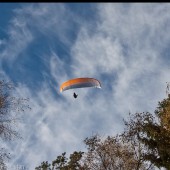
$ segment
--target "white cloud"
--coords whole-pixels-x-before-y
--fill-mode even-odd
[[[27,27],[27,23],[23,20],[20,20],[20,19],[16,17],[11,21],[11,25],[10,25],[8,33],[9,34],[9,38],[10,39],[6,40],[6,46],[5,46],[3,51],[0,56],[1,60],[4,59],[9,61],[9,62],[14,60],[15,58],[19,56],[19,54],[25,50],[28,45],[32,40],[33,38],[31,33]]]
[[[20,55],[20,54],[24,54],[29,46],[32,45],[31,43],[38,39],[40,36],[44,36],[46,38],[59,40],[69,46],[71,42],[69,40],[67,36],[67,33],[70,28],[68,26],[68,22],[70,22],[70,20],[71,16],[69,16],[67,11],[65,8],[64,4],[51,4],[53,3],[48,4],[38,3],[40,4],[35,4],[23,5],[23,7],[22,8],[18,8],[14,10],[14,16],[9,23],[10,23],[7,30],[8,39],[1,40],[0,42],[1,46],[3,44],[4,46],[0,56],[1,61],[6,60],[7,60],[9,65],[11,61],[13,61],[19,57],[24,57],[24,55]],[[44,39],[45,42],[48,39]],[[55,46],[55,44],[52,45]]]
[[[19,126],[23,127],[21,131],[24,137],[22,141],[17,141],[13,151],[14,157],[13,164],[20,162],[32,169],[45,160],[53,160],[58,155],[65,151],[69,153],[75,150],[84,149],[82,140],[94,132],[98,132],[104,134],[115,134],[123,129],[123,124],[122,119],[127,117],[129,111],[133,112],[140,111],[153,111],[158,101],[164,97],[166,82],[169,77],[169,67],[166,63],[161,55],[164,50],[164,46],[170,42],[168,23],[170,18],[169,11],[170,6],[166,4],[97,4],[98,8],[98,19],[97,24],[93,31],[88,27],[88,23],[78,22],[81,28],[76,41],[71,48],[71,60],[70,67],[71,73],[68,73],[68,63],[64,63],[61,56],[53,51],[48,56],[44,56],[48,61],[50,74],[55,83],[56,94],[52,93],[47,82],[42,84],[38,91],[33,94],[32,90],[20,83],[18,89],[18,94],[22,96],[29,96],[32,112],[26,112],[23,118],[23,123]],[[67,44],[66,33],[69,27],[68,16],[63,21],[63,16],[68,15],[70,11],[66,11],[64,6],[59,4],[39,4],[37,5],[33,4],[28,7],[16,11],[18,18],[14,18],[11,33],[11,37],[8,43],[11,47],[5,55],[12,53],[16,56],[18,55],[19,47],[23,45],[25,47],[31,42],[33,34],[39,30],[45,35],[51,30],[51,35],[58,36]],[[77,89],[79,96],[76,100],[72,97],[73,89],[60,94],[59,89],[60,84],[69,78],[69,74],[75,77],[85,77],[85,76],[98,78],[102,84],[102,89]],[[29,16],[26,24],[20,15]],[[25,40],[25,45],[20,43],[26,35],[29,35],[27,40]],[[32,26],[35,30],[30,33],[27,23]],[[14,41],[19,40],[16,44],[12,45]],[[61,28],[58,27],[61,20]],[[18,51],[14,52],[15,47]],[[18,37],[21,32],[22,34]]]
[[[117,40],[112,39],[112,37],[106,37],[101,33],[96,30],[96,33],[92,36],[88,36],[88,31],[83,28],[81,32],[80,32],[77,40],[76,43],[72,49],[72,56],[76,56],[72,58],[75,63],[73,63],[74,69],[76,76],[81,76],[84,74],[90,75],[89,74],[95,75],[103,73],[109,73],[114,71],[118,71],[120,68],[124,67],[124,61],[122,52],[122,48]]]
[[[165,82],[161,81],[163,76],[167,76],[162,74],[162,68],[167,69],[166,75],[168,75],[168,66],[162,64],[163,57],[160,55],[166,45],[170,40],[168,27],[169,15],[168,10],[170,6],[166,4],[103,4],[98,6],[99,21],[94,34],[89,36],[88,32],[88,28],[83,29],[79,35],[76,44],[72,49],[73,63],[77,66],[73,68],[75,76],[88,75],[96,77],[105,72],[109,74],[117,74],[118,76],[116,80],[112,86],[113,90],[112,98],[114,103],[118,106],[122,103],[120,108],[121,114],[127,114],[122,112],[127,108],[133,108],[133,111],[140,110],[145,106],[152,111],[155,105],[150,105],[150,100],[155,101],[162,98],[165,86]],[[110,77],[110,79],[114,79],[114,76]]]
[[[6,44],[6,41],[4,39],[0,39],[0,47]]]

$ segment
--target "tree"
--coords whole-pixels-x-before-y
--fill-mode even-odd
[[[65,156],[66,154],[66,152],[62,153],[62,155],[58,156],[57,156],[56,160],[52,161],[52,164],[49,164],[48,161],[43,161],[40,166],[36,167],[35,170],[55,170],[53,169],[58,170],[85,170],[82,166],[79,161],[81,160],[83,153],[84,152],[77,152],[75,151],[72,155],[71,153],[69,159]]]
[[[123,142],[123,140],[122,136],[118,136],[112,137],[108,136],[107,138],[103,140],[100,136],[96,135],[90,138],[86,138],[85,141],[86,146],[88,146],[88,150],[85,156],[84,161],[84,167],[85,165],[86,169],[97,170],[137,170],[146,170],[144,162],[140,162],[140,164],[139,165],[139,161],[136,156],[135,158],[135,153],[131,144],[129,142],[128,144]]]
[[[67,160],[65,151],[61,156],[58,156],[56,160],[53,161],[51,165],[46,162],[42,162],[41,165],[35,168],[37,170],[51,170],[55,169],[62,170],[136,170],[137,165],[139,161],[135,159],[134,154],[135,154],[132,149],[130,145],[124,145],[121,141],[121,137],[120,139],[117,135],[116,137],[112,137],[108,136],[106,139],[102,139],[99,135],[95,135],[93,136],[85,139],[84,142],[87,148],[87,152],[76,152],[76,151],[72,154],[70,154],[70,158],[68,159]],[[141,163],[139,167],[139,169],[144,170],[146,170],[143,163]]]
[[[170,95],[167,96],[169,97],[165,99],[158,103],[158,107],[155,111],[155,117],[150,113],[148,112],[144,113],[135,113],[135,114],[131,116],[129,121],[125,121],[126,129],[124,133],[124,136],[130,140],[128,141],[135,141],[142,145],[141,155],[143,160],[151,162],[153,164],[158,167],[158,168],[163,167],[167,169],[170,169]]]
[[[146,145],[139,140],[139,134],[142,135],[140,131],[141,125],[142,123],[143,125],[146,121],[145,118],[148,120],[153,119],[153,116],[147,112],[146,113],[142,112],[144,113],[136,113],[132,115],[133,114],[129,113],[129,120],[127,121],[124,120],[125,127],[124,131],[120,136],[122,137],[122,141],[125,143],[130,145],[135,155],[134,156],[137,161],[136,168],[136,170],[139,170],[141,165],[143,164],[146,170],[153,169],[154,169],[152,162],[148,162],[145,158],[145,155]]]
[[[1,140],[5,140],[5,141],[14,139],[15,138],[21,138],[20,134],[17,132],[16,127],[19,118],[17,115],[17,113],[21,111],[22,113],[25,109],[29,108],[30,109],[29,105],[27,103],[28,99],[14,97],[12,93],[14,89],[14,87],[11,83],[3,81],[0,81],[0,136]],[[1,148],[0,153],[0,165],[2,170],[2,166],[5,170],[5,160],[10,158],[9,153],[8,155],[4,149],[5,148]]]
[[[50,169],[51,165],[52,164],[49,164],[47,160],[46,162],[44,161],[43,161],[40,166],[36,167],[35,170],[51,170],[51,167]]]
[[[75,159],[74,165],[80,165],[78,166],[70,166],[70,161],[65,157],[65,153],[60,156],[55,160],[57,164],[56,169],[67,170],[74,170],[77,168],[80,170],[153,170],[156,165],[159,168],[163,167],[169,170],[170,168],[170,97],[169,90],[170,84],[167,84],[167,89],[168,97],[158,103],[158,106],[153,114],[146,112],[131,114],[129,116],[129,120],[125,121],[124,119],[125,127],[124,131],[122,134],[111,137],[109,135],[106,139],[102,139],[99,135],[95,135],[91,137],[84,140],[84,142],[87,148],[87,152],[82,153],[78,158],[79,159]],[[37,170],[42,170],[41,168]]]
[[[3,148],[1,148],[0,151],[0,169],[3,170],[7,170],[7,168],[5,162],[6,160],[10,159],[10,153],[6,153],[8,152]]]

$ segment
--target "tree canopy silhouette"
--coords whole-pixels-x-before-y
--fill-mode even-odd
[[[163,167],[169,170],[170,168],[170,103],[169,84],[167,84],[167,88],[166,92],[168,97],[159,102],[158,101],[158,106],[155,110],[154,114],[147,112],[137,113],[139,112],[133,114],[129,113],[129,119],[124,121],[125,127],[124,131],[119,135],[113,136],[109,136],[104,139],[98,135],[91,136],[89,139],[88,137],[83,141],[88,151],[84,152],[75,152],[71,154],[69,160],[66,156],[65,152],[54,161],[50,165],[47,161],[42,163],[40,166],[36,167],[36,170],[50,170],[55,168],[62,170],[77,170],[75,169],[84,170],[154,170],[156,166],[159,168]]]
[[[7,141],[9,140],[21,138],[21,137],[16,128],[17,122],[18,124],[19,118],[18,113],[20,112],[24,112],[26,108],[27,109],[30,108],[28,104],[28,99],[24,98],[18,98],[13,95],[14,89],[14,87],[12,83],[3,81],[0,81],[0,136],[1,140]],[[10,156],[5,149],[6,148],[1,148],[0,151],[0,167],[3,168],[1,167],[5,168],[5,160],[10,158]]]

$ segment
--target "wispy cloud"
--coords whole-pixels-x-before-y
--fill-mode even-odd
[[[47,4],[39,3],[37,4],[33,4],[23,5],[23,7],[14,10],[14,16],[11,20],[7,31],[8,39],[2,40],[1,41],[1,46],[6,42],[4,47],[3,48],[0,56],[1,60],[1,61],[6,60],[9,62],[13,61],[19,57],[24,57],[24,52],[29,53],[30,52],[26,49],[31,46],[33,45],[31,44],[39,38],[44,36],[44,41],[48,41],[52,43],[51,45],[55,46],[54,41],[59,41],[68,45],[71,43],[68,38],[69,37],[67,34],[70,28],[68,27],[68,23],[72,17],[70,12],[70,17],[68,14],[64,4],[51,4],[53,3]],[[73,23],[73,18],[72,21]]]
[[[10,39],[6,40],[6,45],[0,56],[2,62],[2,59],[5,59],[9,61],[14,59],[19,56],[20,53],[24,51],[27,46],[32,40],[33,38],[31,33],[27,27],[26,25],[27,23],[23,20],[17,19],[19,18],[14,18],[11,22],[8,32],[9,38]]]
[[[95,32],[91,37],[88,33],[88,30],[82,28],[75,45],[72,50],[74,56],[74,64],[79,67],[74,67],[75,75],[85,75],[98,76],[103,73],[112,74],[109,78],[113,79],[116,73],[117,78],[112,86],[114,102],[119,103],[121,101],[124,107],[120,107],[122,113],[124,109],[129,107],[139,109],[141,105],[140,102],[146,105],[148,109],[153,107],[153,105],[147,104],[149,100],[157,100],[164,93],[165,83],[161,81],[163,76],[168,77],[164,74],[162,75],[162,68],[169,70],[169,66],[163,63],[164,58],[161,53],[169,43],[170,39],[168,25],[169,17],[168,10],[170,6],[166,4],[103,4],[98,6],[99,21]],[[147,95],[149,99],[144,99]],[[143,99],[138,101],[137,98]],[[167,75],[169,74],[167,70]]]
[[[21,132],[23,136],[23,140],[16,142],[12,154],[14,157],[12,164],[24,164],[32,169],[44,160],[53,160],[59,154],[65,151],[69,153],[75,150],[84,149],[82,140],[94,132],[111,135],[120,132],[123,128],[122,118],[127,118],[129,111],[133,112],[140,111],[154,111],[158,101],[165,96],[165,83],[169,78],[169,73],[170,69],[163,55],[170,41],[169,26],[170,17],[169,12],[170,6],[167,4],[96,4],[95,13],[97,19],[94,23],[83,20],[63,4],[32,4],[16,10],[16,15],[11,22],[9,29],[9,39],[6,40],[5,48],[3,52],[0,56],[5,60],[17,59],[23,51],[40,37],[49,43],[48,49],[41,57],[44,65],[48,68],[46,72],[50,81],[42,81],[37,91],[35,91],[26,85],[18,82],[17,94],[22,97],[26,96],[30,98],[31,112],[27,112],[22,115],[23,119],[20,125]],[[87,77],[94,77],[100,80],[102,84],[102,89],[77,89],[79,96],[77,101],[72,96],[73,90],[67,91],[63,93],[59,93],[59,85],[71,77]],[[55,37],[58,44],[62,43],[67,53],[63,55],[55,43]],[[69,34],[75,34],[74,41],[71,35]],[[76,33],[73,31],[76,23]],[[52,83],[53,91],[49,88]],[[13,144],[8,146],[13,149]]]

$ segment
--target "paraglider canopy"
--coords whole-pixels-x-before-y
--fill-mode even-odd
[[[92,87],[101,88],[101,84],[97,79],[91,78],[87,78],[87,77],[85,78],[77,78],[71,79],[63,83],[60,87],[60,92],[62,92],[70,89],[79,88]]]

